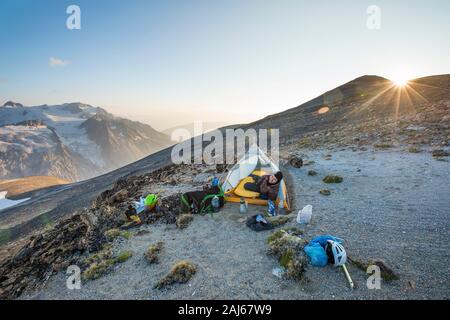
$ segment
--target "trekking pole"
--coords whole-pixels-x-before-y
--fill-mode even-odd
[[[345,264],[343,264],[342,267],[344,271],[346,277],[349,283],[351,289],[354,289],[354,284],[350,275],[347,269]]]

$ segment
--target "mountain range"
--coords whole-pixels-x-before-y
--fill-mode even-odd
[[[0,109],[0,178],[7,179],[28,176],[52,176],[72,181],[84,180],[104,173],[125,165],[164,148],[172,144],[169,136],[154,129],[148,125],[114,116],[101,108],[81,103],[67,103],[60,105],[25,106],[19,103],[8,101]]]

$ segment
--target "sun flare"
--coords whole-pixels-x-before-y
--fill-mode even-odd
[[[392,80],[396,86],[398,86],[402,87],[406,85],[408,83],[409,79],[405,76],[396,76],[395,78],[394,76]]]

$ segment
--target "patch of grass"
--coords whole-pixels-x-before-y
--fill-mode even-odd
[[[8,229],[0,229],[0,245],[2,245],[8,242],[11,236],[11,231]]]
[[[322,189],[318,192],[321,194],[327,196],[331,195],[331,191],[327,189]]]
[[[112,247],[110,244],[106,244],[100,251],[92,255],[85,259],[84,264],[88,265],[86,269],[82,272],[82,278],[87,280],[96,279],[102,276],[111,270],[111,269],[115,264],[122,263],[128,260],[133,254],[133,252],[129,250],[123,251],[113,258],[112,251]]]
[[[113,229],[106,230],[104,234],[108,241],[111,241],[118,237],[120,234],[120,230],[118,229],[113,228]]]
[[[189,213],[184,213],[186,214],[181,214],[177,216],[176,221],[176,225],[179,229],[183,229],[187,227],[193,219],[193,215]]]
[[[414,146],[410,146],[408,149],[408,152],[413,153],[419,153],[420,151],[420,149]]]
[[[132,237],[132,233],[129,231],[122,231],[120,234],[120,236],[128,240],[129,239]]]
[[[309,170],[308,173],[309,176],[316,176],[318,173],[314,170]]]
[[[150,245],[146,252],[144,254],[145,257],[150,264],[157,263],[159,262],[159,258],[158,255],[161,251],[163,247],[164,243],[163,241],[158,241],[157,243]]]
[[[292,215],[281,215],[273,217],[272,216],[265,218],[275,227],[277,227],[283,225],[292,220],[294,216]]]
[[[189,281],[196,272],[196,266],[190,262],[186,260],[181,260],[172,266],[171,270],[153,287],[159,289],[163,288],[169,285],[176,283],[185,283]]]
[[[384,143],[376,143],[378,144],[374,144],[373,146],[378,149],[388,149],[393,147],[393,145],[392,144]]]
[[[115,263],[122,263],[126,261],[132,257],[133,255],[133,251],[129,250],[126,250],[119,253],[119,254],[114,260]]]
[[[341,183],[343,181],[343,177],[336,175],[327,175],[323,180],[324,183]]]

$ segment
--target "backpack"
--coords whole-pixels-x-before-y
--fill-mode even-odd
[[[181,195],[181,207],[183,212],[189,212],[193,214],[199,213],[200,214],[212,213],[213,209],[211,203],[213,197],[216,196],[219,198],[219,203],[220,209],[224,204],[224,196],[223,192],[219,186],[214,186],[210,187],[206,187],[201,191],[197,191],[187,192]]]

